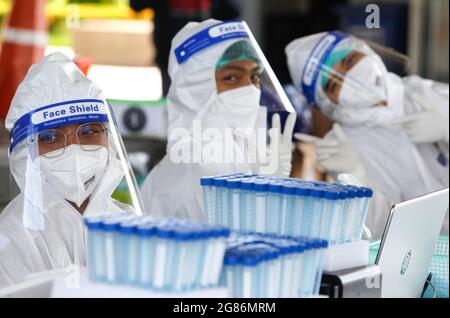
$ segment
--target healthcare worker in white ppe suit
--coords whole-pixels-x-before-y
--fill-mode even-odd
[[[342,173],[352,174],[363,183],[375,189],[375,197],[368,215],[366,223],[372,233],[373,240],[381,238],[390,208],[394,204],[444,188],[449,186],[449,89],[447,84],[437,83],[414,76],[402,78],[388,71],[384,58],[365,42],[352,36],[337,31],[307,36],[293,41],[286,47],[287,61],[294,84],[306,98],[334,123],[333,129],[322,139],[306,135],[297,135],[298,140],[315,144],[318,164],[333,176]],[[442,231],[448,233],[448,214]]]
[[[110,123],[112,118],[100,88],[84,76],[74,63],[61,53],[53,53],[31,67],[15,94],[6,119],[6,128],[11,132],[10,147],[10,170],[21,192],[0,212],[0,287],[23,281],[35,273],[65,268],[70,265],[86,265],[85,247],[86,239],[82,216],[92,216],[106,213],[130,213],[136,211],[132,206],[112,199],[111,195],[125,175],[119,155],[121,149],[117,142],[117,131]]]
[[[238,173],[256,173],[289,177],[291,169],[292,135],[296,117],[293,109],[245,23],[238,21],[220,21],[211,19],[200,23],[188,23],[173,39],[168,71],[172,81],[168,96],[168,112],[169,118],[167,154],[148,176],[141,189],[145,211],[151,215],[191,219],[200,221],[205,220],[202,210],[202,200],[200,182],[200,177]],[[282,134],[279,114],[272,117],[272,128],[269,132],[271,142],[266,150],[267,124],[267,105],[261,105],[263,96],[278,109],[290,112]],[[182,159],[177,158],[177,151],[191,149],[190,153]],[[201,156],[194,152],[201,148]]]

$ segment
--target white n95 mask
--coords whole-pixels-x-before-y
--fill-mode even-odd
[[[96,187],[106,168],[108,163],[108,149],[102,146],[100,149],[91,151],[84,150],[77,144],[72,144],[66,148],[63,154],[57,157],[48,157],[40,156],[41,169],[44,178],[51,188],[59,194],[65,199],[74,203],[79,207],[93,192]],[[87,146],[83,145],[84,148],[98,148],[98,145]]]
[[[341,106],[351,108],[367,108],[375,106],[387,101],[386,84],[385,85],[386,79],[385,78],[387,70],[380,65],[375,56],[369,55],[360,60],[346,75],[341,89],[339,93],[338,101]]]
[[[258,117],[258,113],[260,106],[261,90],[253,85],[250,85],[226,91],[218,94],[216,106],[210,116],[215,116],[218,128],[232,128],[238,131],[254,128],[256,122]]]

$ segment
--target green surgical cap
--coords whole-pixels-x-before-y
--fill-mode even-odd
[[[332,52],[327,58],[322,65],[321,84],[324,89],[328,83],[329,75],[331,70],[334,66],[336,64],[345,58],[352,50],[351,48],[344,48]]]
[[[235,43],[228,47],[219,60],[216,66],[216,69],[219,69],[232,62],[241,61],[251,60],[256,62],[259,66],[262,72],[263,66],[255,50],[251,44],[246,40],[242,40]]]

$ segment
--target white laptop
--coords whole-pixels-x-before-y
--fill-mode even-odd
[[[429,275],[429,266],[449,204],[449,188],[396,205],[392,207],[377,256],[376,264],[380,266],[382,273],[382,298],[420,298],[426,281]]]

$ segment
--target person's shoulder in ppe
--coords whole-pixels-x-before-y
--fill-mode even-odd
[[[189,178],[189,166],[185,164],[176,164],[172,163],[169,157],[165,156],[161,162],[152,170],[145,180],[141,188],[142,197],[144,202],[144,213],[159,217],[170,217],[187,219],[199,219],[201,214],[200,208],[195,199],[194,182],[200,182]]]
[[[403,81],[405,88],[405,96],[406,96],[404,108],[406,114],[414,114],[418,112],[426,111],[428,109],[437,109],[448,116],[449,112],[449,84],[426,79],[416,75],[403,77]]]
[[[424,78],[417,75],[410,75],[412,76],[407,76],[403,78],[403,82],[408,90],[416,90],[416,93],[423,93],[425,89],[431,89],[444,95],[449,96],[449,83],[440,82],[429,79]]]

